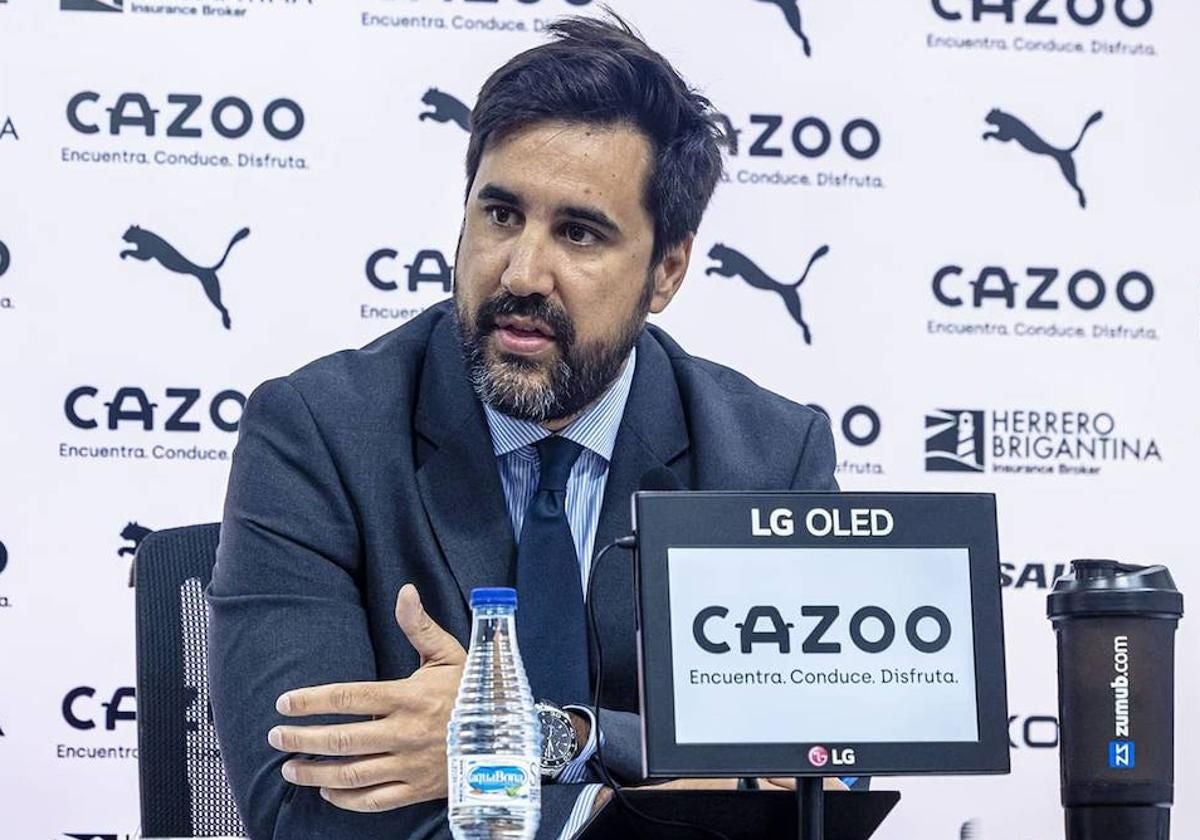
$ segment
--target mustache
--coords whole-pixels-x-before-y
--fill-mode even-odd
[[[560,347],[565,349],[573,345],[575,338],[575,330],[573,322],[564,310],[542,295],[534,295],[519,297],[505,291],[486,300],[480,307],[475,318],[476,335],[482,336],[497,329],[497,319],[502,316],[520,316],[541,321],[551,328]]]

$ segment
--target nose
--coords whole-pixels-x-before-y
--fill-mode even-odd
[[[514,296],[523,297],[534,295],[549,297],[555,289],[555,276],[552,264],[552,244],[548,237],[527,225],[520,235],[512,242],[507,264],[500,281],[504,289]]]

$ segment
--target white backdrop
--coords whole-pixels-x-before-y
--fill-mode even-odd
[[[1200,282],[1194,235],[1200,216],[1200,118],[1192,104],[1200,5],[1139,0],[800,0],[613,0],[728,117],[739,143],[700,232],[687,286],[661,321],[689,351],[732,365],[785,396],[822,405],[834,418],[844,488],[996,491],[1000,502],[1014,771],[1009,777],[897,780],[905,796],[880,838],[1061,838],[1055,727],[1054,644],[1043,601],[1056,566],[1080,555],[1169,564],[1186,594],[1200,592],[1192,487],[1200,462]],[[135,833],[138,821],[135,747],[133,621],[128,552],[143,529],[218,519],[242,394],[324,353],[365,343],[445,295],[437,256],[451,260],[460,211],[466,132],[456,124],[489,70],[540,39],[537,28],[563,12],[596,10],[588,0],[170,0],[0,0],[0,685],[0,834],[21,840]],[[121,255],[131,225],[161,237],[193,266],[212,267],[237,232],[249,228],[217,272],[232,325],[227,331],[195,278]],[[1175,837],[1199,835],[1196,718],[1179,715]],[[823,245],[798,293],[811,345],[777,293],[705,269],[753,264],[782,284],[794,283]],[[1200,625],[1186,617],[1180,628],[1178,710],[1200,707]],[[939,432],[963,417],[975,426],[974,454]],[[811,56],[782,12],[800,9]]]

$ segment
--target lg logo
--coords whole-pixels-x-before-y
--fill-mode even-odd
[[[1102,0],[931,0],[933,11],[943,20],[955,22],[960,21],[968,14],[973,22],[979,22],[986,17],[1003,17],[1005,23],[1011,24],[1016,22],[1018,14],[1023,13],[1023,23],[1038,25],[1054,25],[1059,24],[1063,11],[1070,20],[1082,26],[1094,26],[1106,17],[1106,3]],[[1139,28],[1148,23],[1153,15],[1153,0],[1116,0],[1111,5],[1112,12],[1121,23],[1130,28]]]
[[[65,721],[75,729],[83,731],[94,730],[97,726],[97,717],[102,718],[105,731],[115,731],[119,723],[136,721],[135,693],[134,687],[121,687],[116,689],[107,702],[96,702],[96,689],[88,686],[80,686],[67,693],[62,702],[62,713]],[[102,713],[97,709],[103,709]]]
[[[855,751],[849,748],[839,750],[835,748],[831,750],[817,744],[809,750],[807,756],[809,762],[815,767],[823,767],[830,763],[843,766],[854,765],[856,761]]]
[[[146,391],[138,387],[120,387],[113,395],[111,399],[103,402],[107,430],[116,431],[123,423],[140,425],[143,431],[155,431],[159,403],[151,401]],[[170,401],[171,412],[161,429],[168,432],[201,432],[203,423],[194,417],[192,409],[202,398],[201,388],[165,388],[165,398]],[[100,426],[94,401],[101,393],[95,386],[85,385],[74,389],[67,395],[64,405],[65,416],[72,425],[79,429],[92,430]],[[219,392],[209,401],[207,415],[213,426],[224,432],[237,432],[246,397],[238,390],[228,389]]]
[[[956,308],[965,305],[967,295],[973,308],[982,308],[990,301],[1002,302],[1005,308],[1012,309],[1018,306],[1030,310],[1057,310],[1067,301],[1077,309],[1089,311],[1099,308],[1108,297],[1109,285],[1099,273],[1090,269],[1079,269],[1061,284],[1062,271],[1052,267],[1031,267],[1026,269],[1027,283],[1012,280],[1008,271],[999,266],[985,266],[974,279],[963,282],[964,268],[955,264],[941,267],[934,275],[932,283],[933,296],[945,307]],[[1155,288],[1149,276],[1139,271],[1127,271],[1118,278],[1113,288],[1114,296],[1121,307],[1130,312],[1139,312],[1148,308],[1154,300]],[[1028,291],[1019,296],[1017,291],[1023,284]],[[1064,284],[1066,301],[1062,294]]]
[[[164,118],[170,117],[164,136],[176,138],[198,138],[204,136],[204,127],[192,119],[205,102],[201,94],[173,93],[166,96],[166,108],[153,107],[147,96],[141,93],[121,93],[111,106],[103,107],[101,94],[93,91],[79,92],[69,100],[66,111],[68,122],[78,132],[88,135],[101,133],[99,109],[108,113],[107,128],[109,134],[118,136],[126,129],[141,129],[146,137],[157,136],[160,112],[165,111]],[[222,137],[236,139],[246,136],[255,125],[255,110],[244,100],[235,96],[226,96],[216,101],[208,110],[208,124]],[[259,116],[268,135],[282,141],[294,139],[302,132],[306,117],[300,105],[289,98],[278,98],[268,103]]]
[[[825,156],[836,143],[843,153],[856,160],[871,159],[878,151],[881,144],[881,132],[874,122],[865,118],[854,118],[840,126],[832,126],[825,119],[815,116],[807,116],[794,121],[779,114],[756,113],[748,116],[749,130],[735,124],[727,114],[717,114],[715,118],[724,130],[726,151],[731,156],[739,156],[743,146],[743,132],[753,137],[746,152],[749,157],[780,158],[789,148],[805,158],[819,158]]]
[[[814,537],[883,537],[891,534],[894,529],[894,518],[889,511],[882,509],[851,509],[845,512],[835,509],[813,508],[806,513],[804,522],[806,531]],[[789,537],[795,534],[795,526],[792,511],[783,507],[771,510],[765,518],[759,508],[751,508],[751,535],[766,537]]]

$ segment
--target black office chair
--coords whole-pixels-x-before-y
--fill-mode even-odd
[[[134,564],[136,613],[139,770],[142,837],[182,837],[243,836],[247,835],[228,785],[211,713],[207,675],[207,608],[203,593],[210,580],[220,528],[214,523],[159,531],[144,537],[136,553]]]

